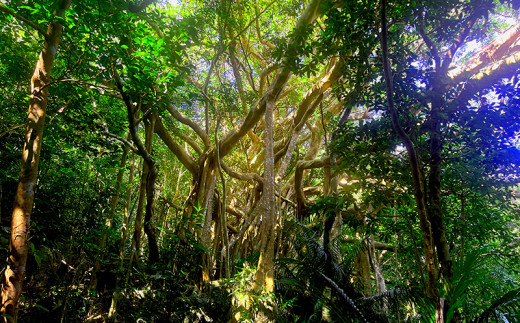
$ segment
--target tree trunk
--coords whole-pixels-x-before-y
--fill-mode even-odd
[[[369,257],[372,268],[373,269],[376,282],[376,292],[379,294],[387,291],[384,277],[375,248],[374,240],[374,236],[370,235],[368,238],[369,253]]]
[[[213,213],[213,201],[215,192],[216,180],[216,170],[214,161],[210,160],[206,162],[205,167],[206,168],[203,172],[202,184],[199,193],[199,199],[202,199],[202,209],[203,215],[202,226],[200,234],[200,239],[201,243],[206,250],[202,258],[202,283],[208,283],[211,279],[213,262],[211,252],[211,232]]]
[[[371,286],[370,267],[369,247],[369,243],[365,237],[365,231],[366,219],[365,214],[356,214],[355,217],[359,224],[356,228],[356,236],[357,240],[361,241],[360,250],[359,250],[355,260],[357,272],[357,278],[361,288],[363,295],[368,296],[372,296]]]
[[[437,251],[439,261],[441,265],[441,273],[451,282],[453,279],[453,266],[449,250],[449,247],[446,236],[446,230],[443,221],[441,197],[441,164],[442,158],[441,156],[443,147],[440,127],[441,119],[440,110],[443,103],[440,81],[436,79],[433,91],[436,95],[432,96],[432,107],[430,116],[431,120],[430,142],[430,156],[431,154],[429,180],[428,184],[429,192],[429,216],[432,228],[433,238]]]
[[[219,148],[218,131],[220,123],[218,119],[217,124],[215,131],[215,141],[217,153],[217,162],[218,170],[220,177],[222,185],[222,200],[220,212],[220,228],[223,240],[222,257],[224,260],[225,277],[229,279],[231,275],[230,261],[229,244],[229,240],[227,228],[226,211],[227,196],[226,187],[226,182],[222,170],[220,156]]]
[[[125,172],[125,165],[126,165],[130,148],[126,143],[123,148],[123,153],[119,164],[119,168],[114,189],[115,190],[114,194],[111,199],[110,204],[110,210],[109,217],[107,220],[107,226],[110,227],[111,223],[111,219],[115,212],[119,199],[121,191],[121,185],[123,181],[123,177]],[[131,138],[131,135],[129,133],[126,139],[128,142]]]
[[[5,316],[4,321],[9,322],[16,322],[18,301],[21,295],[29,246],[28,241],[28,233],[33,205],[35,192],[46,110],[48,99],[48,87],[50,83],[50,75],[63,30],[63,26],[58,20],[48,25],[45,37],[44,45],[31,80],[31,95],[25,134],[25,141],[23,149],[20,175],[13,210],[12,217],[10,247],[5,274],[2,280],[2,297],[1,314]],[[70,0],[59,0],[55,16],[63,17],[71,2]]]
[[[159,252],[156,235],[156,230],[152,223],[154,211],[155,193],[155,184],[157,176],[157,170],[154,162],[151,158],[147,160],[148,168],[148,172],[146,180],[146,208],[144,222],[144,231],[148,238],[149,254],[149,264],[152,265],[159,260]],[[152,114],[145,123],[145,147],[148,154],[151,154],[156,115]]]
[[[149,170],[147,162],[142,162],[142,171],[140,181],[139,189],[138,202],[135,221],[134,226],[134,230],[131,243],[130,253],[130,268],[135,264],[138,257],[140,253],[141,238],[143,218],[143,209],[146,196],[146,180],[148,176]]]
[[[413,184],[414,195],[417,206],[417,210],[424,242],[425,259],[428,277],[427,293],[430,298],[436,300],[438,299],[438,291],[436,285],[438,278],[437,258],[434,248],[433,236],[431,224],[426,207],[426,194],[424,184],[424,180],[419,163],[419,159],[416,153],[415,147],[409,137],[400,125],[393,98],[393,86],[388,55],[387,34],[386,9],[386,1],[383,0],[381,7],[381,19],[382,23],[381,34],[381,46],[382,50],[384,74],[387,97],[388,107],[391,117],[393,127],[406,148],[408,154]]]
[[[265,114],[265,135],[264,139],[265,147],[264,175],[263,192],[264,206],[261,229],[259,233],[261,238],[260,253],[258,266],[254,280],[254,289],[259,290],[263,287],[266,293],[272,293],[274,289],[274,261],[275,239],[275,230],[277,214],[277,210],[275,192],[274,146],[273,131],[274,100],[267,103]],[[254,319],[258,322],[273,322],[277,311],[276,305],[267,298],[265,298],[263,303],[259,304],[259,311],[258,316]]]
[[[324,222],[323,245],[323,249],[326,257],[325,262],[325,268],[324,272],[325,276],[330,277],[334,277],[333,266],[333,262],[331,248],[331,239],[333,224],[335,223],[335,219],[337,215],[335,210],[329,212],[325,212],[323,222]],[[322,322],[331,322],[332,320],[331,314],[326,302],[331,300],[331,291],[330,287],[324,284],[322,287],[321,295],[322,293],[324,301],[322,308]],[[324,194],[327,194],[328,189],[324,189]]]
[[[265,149],[264,176],[263,193],[264,207],[262,219],[262,226],[260,234],[262,238],[261,242],[260,257],[257,271],[255,274],[255,283],[256,287],[264,286],[267,292],[272,292],[274,285],[274,232],[276,219],[274,166],[274,158],[273,121],[273,112],[274,102],[267,103],[265,114],[265,139],[264,137]]]

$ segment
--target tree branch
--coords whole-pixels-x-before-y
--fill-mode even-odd
[[[194,175],[198,174],[198,169],[197,164],[183,149],[170,135],[164,126],[160,118],[157,118],[155,126],[155,131],[170,150],[179,160],[187,170]]]
[[[223,170],[231,177],[237,179],[245,181],[254,180],[261,184],[263,184],[263,178],[259,175],[255,173],[244,173],[238,172],[234,170],[228,165],[223,161],[221,161],[221,165]]]
[[[114,138],[115,139],[123,143],[129,147],[133,152],[139,155],[139,153],[138,149],[127,140],[121,137],[109,132],[106,130],[103,132],[102,133],[108,137]]]
[[[0,134],[0,138],[4,137],[5,136],[11,132],[12,132],[17,129],[25,126],[25,122],[24,124],[22,124],[14,126],[7,130],[1,133]]]
[[[435,64],[437,68],[441,68],[441,60],[437,49],[435,44],[433,42],[429,37],[422,26],[423,25],[419,25],[418,28],[419,32],[425,43],[430,51],[430,53],[435,62]]]
[[[139,155],[139,153],[138,149],[127,140],[119,136],[109,132],[108,126],[105,120],[101,114],[97,111],[96,107],[97,105],[93,96],[91,96],[92,101],[93,105],[93,111],[100,119],[102,123],[104,130],[102,133],[108,137],[110,137],[122,142],[123,143],[129,147],[132,151],[138,155]]]
[[[196,123],[192,120],[186,117],[172,106],[173,105],[168,105],[166,108],[175,119],[193,129],[202,140],[206,149],[207,149],[212,146],[211,145],[210,139],[207,133]]]
[[[266,104],[269,102],[275,103],[279,97],[291,75],[290,70],[286,67],[282,67],[275,77],[269,88],[259,101],[253,105],[244,119],[241,124],[233,129],[220,140],[220,152],[222,157],[228,154],[237,142],[241,138],[257,123],[265,112]],[[320,12],[322,0],[314,0],[309,3],[307,7],[300,17],[294,29],[297,30],[303,26],[312,23],[316,18]],[[287,61],[292,57],[285,57],[281,66],[286,66]],[[290,43],[294,43],[295,39],[291,39]]]
[[[329,156],[321,159],[306,161],[298,161],[296,167],[294,178],[295,187],[297,202],[297,217],[301,219],[305,215],[307,211],[306,202],[304,191],[302,185],[303,175],[303,171],[307,169],[319,168],[329,164],[330,160]]]
[[[377,241],[374,241],[374,245],[375,249],[395,252],[398,250],[395,247],[386,243],[381,242]],[[353,237],[350,237],[343,240],[344,241],[347,243],[353,243],[360,242],[360,240]]]
[[[197,154],[202,155],[203,151],[202,150],[194,139],[187,135],[179,131],[173,131],[173,134],[178,137],[183,141],[187,143],[194,149]]]
[[[129,129],[133,141],[137,147],[137,154],[141,156],[149,164],[153,166],[154,162],[150,155],[147,151],[139,137],[137,132],[136,121],[133,108],[134,104],[131,99],[127,92],[123,90],[123,87],[121,79],[115,67],[114,66],[113,72],[117,87],[124,101],[127,108],[127,115],[129,123]]]
[[[38,32],[46,39],[50,36],[49,35],[42,27],[35,23],[9,9],[5,4],[0,3],[0,11],[2,11],[7,14],[12,16],[17,19],[23,22]]]
[[[455,54],[458,49],[463,45],[471,30],[471,29],[477,20],[478,16],[474,14],[471,18],[466,21],[466,24],[447,52],[444,56],[442,63],[442,74],[444,76],[453,60]]]
[[[473,59],[469,60],[465,63],[458,66],[449,72],[449,77],[451,77],[453,84],[457,84],[466,80],[474,75],[479,73],[482,69],[492,63],[500,60],[512,49],[515,44],[517,44],[520,37],[520,26],[516,25],[513,25],[492,41],[473,55]]]
[[[512,54],[506,58],[494,63],[481,71],[468,80],[458,95],[456,100],[460,102],[460,104],[466,104],[469,99],[477,93],[486,88],[489,88],[491,85],[500,81],[504,78],[510,77],[516,74],[520,68],[520,51]]]

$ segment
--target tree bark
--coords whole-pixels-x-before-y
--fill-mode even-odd
[[[149,264],[152,265],[159,260],[159,251],[156,234],[156,230],[152,223],[154,213],[155,195],[155,184],[157,176],[157,169],[154,162],[148,162],[148,168],[149,168],[146,180],[146,208],[144,222],[144,231],[148,238],[149,256]],[[148,153],[151,154],[152,150],[153,137],[156,117],[156,115],[152,113],[145,123],[145,147]]]
[[[267,292],[272,292],[274,287],[274,236],[276,220],[276,209],[274,167],[274,159],[273,120],[273,113],[274,101],[270,104],[267,104],[265,114],[265,138],[264,136],[265,148],[264,177],[263,192],[264,211],[262,218],[262,228],[260,232],[262,238],[261,242],[260,257],[257,271],[255,274],[255,283],[256,287],[264,286]]]
[[[215,131],[215,140],[217,152],[217,162],[218,170],[220,177],[222,185],[222,202],[220,214],[221,218],[220,217],[221,230],[223,241],[223,250],[222,252],[225,263],[225,277],[229,279],[231,274],[230,262],[229,243],[228,230],[227,232],[226,210],[227,196],[226,187],[226,183],[222,169],[221,164],[219,149],[218,140],[218,131],[220,123],[218,119],[217,124]]]
[[[143,218],[143,209],[146,197],[146,181],[148,176],[149,170],[148,164],[144,161],[142,164],[142,170],[139,187],[138,203],[137,208],[135,221],[134,226],[134,230],[131,243],[130,253],[130,268],[135,264],[138,257],[140,253],[141,238]]]
[[[208,168],[206,175],[203,179],[205,183],[203,193],[198,195],[203,198],[203,213],[204,217],[200,240],[206,251],[203,257],[203,263],[202,282],[206,283],[211,280],[212,272],[212,256],[210,252],[211,248],[211,231],[213,208],[213,201],[215,192],[216,178],[216,172],[214,163],[211,160],[206,167]]]
[[[31,79],[31,91],[30,104],[26,123],[25,140],[23,149],[19,179],[12,216],[10,247],[6,270],[2,282],[2,303],[0,311],[6,322],[17,322],[17,305],[22,292],[22,285],[25,277],[25,267],[29,250],[28,239],[28,233],[33,205],[35,189],[38,173],[39,162],[46,111],[48,100],[48,87],[50,83],[50,75],[64,26],[58,21],[54,21],[48,25],[45,35],[45,41],[34,72]],[[54,14],[59,17],[64,17],[65,12],[70,6],[72,0],[59,0]]]
[[[376,283],[376,291],[378,294],[386,292],[386,286],[384,277],[378,257],[376,251],[374,237],[373,235],[368,236],[369,255],[370,263],[374,272]]]
[[[301,219],[307,215],[307,209],[305,195],[303,191],[303,182],[302,184],[304,170],[324,167],[326,166],[330,166],[330,157],[326,157],[321,159],[306,161],[298,161],[296,167],[294,178],[294,185],[296,193],[297,207],[297,218]]]
[[[451,282],[453,279],[453,267],[446,235],[446,229],[443,222],[441,194],[441,171],[442,151],[443,147],[441,131],[440,127],[441,119],[440,111],[443,104],[442,93],[440,84],[440,80],[436,80],[433,91],[435,94],[432,98],[432,107],[430,117],[431,124],[430,137],[430,169],[428,185],[429,191],[429,217],[431,224],[433,236],[433,240],[436,247],[438,256],[441,266],[440,268],[443,275]]]

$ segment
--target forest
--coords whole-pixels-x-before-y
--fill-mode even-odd
[[[73,0],[0,0],[0,254],[2,259],[0,320],[7,322],[520,322],[520,0]]]

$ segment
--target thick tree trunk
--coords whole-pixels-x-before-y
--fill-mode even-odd
[[[264,207],[262,219],[262,225],[260,233],[262,238],[261,242],[260,257],[257,271],[255,274],[255,283],[256,287],[264,286],[267,292],[272,292],[274,285],[274,235],[276,220],[276,209],[274,167],[274,155],[273,124],[273,113],[274,101],[270,104],[267,104],[265,114],[265,135],[264,139],[265,147],[264,177],[263,192],[263,197]]]
[[[26,126],[25,137],[18,185],[13,209],[11,230],[10,249],[4,276],[2,280],[2,298],[1,313],[4,317],[4,321],[15,322],[17,318],[16,310],[21,293],[29,247],[28,242],[28,233],[33,205],[35,189],[38,173],[39,161],[48,96],[48,87],[50,83],[50,75],[59,43],[61,39],[63,25],[56,21],[48,25],[44,44],[31,80],[31,91],[30,104]],[[63,17],[71,2],[70,0],[59,0],[55,16]]]
[[[266,106],[265,115],[265,135],[264,139],[265,147],[264,175],[263,192],[264,208],[262,218],[262,224],[259,234],[261,238],[260,255],[257,269],[254,280],[254,289],[259,290],[263,287],[266,293],[272,293],[274,290],[274,263],[275,241],[275,230],[277,219],[277,209],[275,193],[274,145],[273,130],[274,100],[270,101]],[[259,322],[274,322],[277,310],[275,304],[267,299],[261,304],[259,312],[255,320]]]
[[[205,167],[206,168],[203,172],[202,184],[199,193],[199,199],[203,202],[199,202],[202,207],[203,218],[202,221],[202,227],[200,233],[200,241],[206,250],[202,260],[202,282],[206,283],[211,280],[213,263],[211,252],[211,233],[213,214],[213,201],[215,192],[216,180],[216,169],[214,161],[210,160],[206,162]]]

